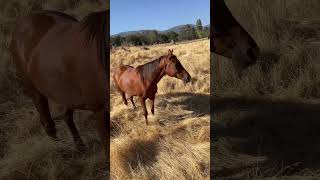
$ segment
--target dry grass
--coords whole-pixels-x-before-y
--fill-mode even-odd
[[[261,179],[268,177],[275,179],[298,179],[304,177],[319,177],[319,162],[318,155],[320,151],[317,145],[319,140],[317,133],[319,105],[313,106],[308,103],[320,103],[320,68],[319,64],[320,52],[320,36],[319,32],[320,26],[320,20],[319,1],[315,0],[304,1],[300,0],[273,0],[269,1],[259,0],[244,0],[238,1],[226,0],[227,4],[235,17],[253,37],[261,48],[262,53],[258,63],[247,70],[242,78],[236,77],[231,60],[212,54],[212,73],[216,71],[218,59],[220,63],[222,82],[220,88],[215,73],[211,74],[212,93],[223,97],[224,105],[224,112],[213,118],[215,135],[214,152],[214,167],[216,178]],[[224,97],[236,97],[232,101]],[[263,100],[256,100],[262,96]],[[236,107],[231,109],[231,105]]]
[[[111,171],[112,179],[209,179],[210,136],[209,93],[209,76],[210,71],[209,50],[209,40],[200,40],[174,45],[168,44],[164,45],[150,46],[145,49],[138,47],[121,47],[113,50],[111,54],[111,69],[120,64],[125,64],[135,66],[142,64],[157,58],[162,55],[166,54],[169,48],[174,49],[174,53],[193,78],[192,83],[184,85],[182,81],[173,78],[165,77],[158,83],[158,91],[155,102],[155,115],[148,116],[151,125],[146,126],[140,107],[140,102],[135,99],[138,109],[134,111],[130,102],[128,107],[124,105],[119,94],[111,83],[111,118],[113,125],[111,144]],[[150,108],[147,103],[147,108],[150,113]]]
[[[319,46],[320,38],[319,30],[320,24],[319,1],[311,0],[306,3],[301,0],[288,1],[286,0],[268,2],[259,0],[258,1],[248,0],[243,1],[225,1],[236,18],[253,37],[257,42],[262,52],[259,62],[254,66],[248,69],[245,76],[241,80],[235,75],[231,60],[213,55],[213,60],[220,58],[221,62],[222,80],[222,89],[218,90],[225,96],[242,95],[240,96],[256,97],[265,96],[295,98],[307,98],[311,99],[320,97],[320,90],[319,88],[320,78],[319,74],[320,68],[318,60],[320,56]],[[217,85],[214,72],[211,79],[215,82],[211,87],[214,93],[220,93],[216,91]],[[214,62],[212,69],[215,73],[216,65]],[[299,7],[300,11],[296,11]]]

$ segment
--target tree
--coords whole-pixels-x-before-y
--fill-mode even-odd
[[[185,25],[187,26],[182,27],[181,32],[179,34],[179,38],[178,38],[180,41],[185,40],[192,40],[197,38],[197,34],[196,33],[195,28],[194,28],[191,26],[189,25]]]
[[[203,37],[208,37],[210,35],[210,31],[209,27],[204,27],[203,32]]]
[[[110,38],[111,44],[116,47],[121,46],[123,43],[123,37],[119,36],[114,36]]]
[[[197,19],[196,24],[196,28],[195,26],[197,37],[198,38],[206,37],[204,35],[202,23],[200,19]]]
[[[142,45],[141,37],[137,36],[139,35],[132,34],[134,35],[128,35],[125,39],[125,43],[128,45],[133,45],[135,46]]]
[[[196,24],[196,30],[200,32],[203,31],[203,28],[202,24],[201,19],[197,19]]]
[[[168,37],[168,41],[172,41],[172,40],[176,42],[177,40],[178,42],[178,36],[179,36],[176,32],[172,31],[170,31],[166,33],[167,37]]]
[[[159,34],[159,42],[162,43],[168,43],[169,41],[169,36],[168,38],[167,34]]]
[[[153,30],[154,31],[150,31],[147,35],[148,41],[149,39],[149,44],[153,44],[157,42],[158,42],[159,38],[159,35],[157,31]]]

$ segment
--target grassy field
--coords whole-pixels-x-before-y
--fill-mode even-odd
[[[283,0],[279,1],[247,0],[237,1],[225,0],[234,16],[253,37],[260,47],[262,53],[257,64],[249,68],[241,79],[235,75],[231,60],[212,54],[212,73],[216,71],[218,59],[220,63],[222,82],[219,86],[215,73],[211,74],[212,91],[215,96],[212,100],[212,109],[218,112],[213,120],[215,124],[213,128],[214,133],[213,152],[214,161],[213,166],[215,177],[219,179],[227,178],[236,179],[262,179],[266,177],[272,177],[271,179],[284,179],[319,178],[319,141],[320,83],[320,8],[320,2],[316,0],[303,1],[299,0]]]
[[[42,9],[60,10],[66,12],[75,16],[79,19],[91,12],[106,8],[105,3],[101,3],[97,0],[40,0],[6,0],[0,2],[0,179],[6,180],[31,179],[35,180],[42,179],[103,179],[107,176],[101,159],[100,142],[93,123],[95,115],[88,112],[77,112],[75,116],[75,123],[88,149],[88,153],[82,154],[75,149],[72,138],[66,125],[62,119],[55,118],[63,114],[63,108],[51,103],[52,114],[55,119],[59,142],[54,142],[48,138],[41,125],[38,114],[30,98],[26,97],[22,92],[20,82],[12,63],[8,49],[9,42],[11,38],[11,32],[14,27],[15,19],[19,16]]]
[[[192,82],[186,85],[180,80],[168,77],[164,77],[158,84],[158,91],[155,102],[155,115],[149,114],[149,119],[150,125],[146,126],[138,98],[133,99],[139,107],[135,111],[129,101],[129,107],[123,104],[121,97],[111,83],[111,117],[113,128],[111,142],[111,171],[112,179],[209,179],[210,136],[209,93],[210,86],[209,82],[210,70],[209,40],[199,40],[173,45],[168,44],[145,47],[121,47],[112,50],[111,57],[111,69],[121,64],[125,64],[135,66],[143,64],[155,59],[162,55],[166,54],[169,48],[174,50],[174,54],[178,57],[184,67],[190,74],[192,78]],[[150,113],[150,107],[147,101],[147,108]]]

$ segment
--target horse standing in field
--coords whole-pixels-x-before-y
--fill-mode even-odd
[[[108,81],[109,73],[109,48],[108,50],[109,38],[107,35],[109,30],[109,10],[90,14],[80,21],[66,14],[54,11],[40,11],[18,19],[15,30],[12,35],[12,39],[10,48],[14,62],[23,82],[26,92],[30,95],[35,106],[40,116],[40,120],[48,136],[57,139],[55,124],[51,116],[48,103],[48,99],[62,105],[67,109],[65,113],[65,121],[72,135],[76,145],[79,149],[83,149],[84,145],[73,120],[73,115],[75,109],[92,111],[98,113],[100,117],[97,122],[97,129],[108,160],[109,158],[109,130],[110,126],[109,107],[109,85]]]
[[[135,68],[131,66],[125,65],[121,65],[114,70],[113,79],[115,86],[120,93],[122,97],[124,104],[128,106],[126,95],[127,94],[128,99],[130,99],[135,109],[136,107],[133,100],[133,96],[139,96],[144,113],[145,121],[148,126],[147,114],[148,115],[145,103],[146,99],[150,99],[152,104],[151,113],[154,114],[154,107],[155,95],[157,91],[157,84],[165,74],[171,77],[175,77],[182,80],[186,83],[191,82],[191,77],[181,64],[177,57],[173,54],[173,50],[169,50],[168,54],[160,57],[157,59],[143,65],[141,65]]]
[[[242,71],[251,65],[255,64],[258,56],[260,52],[259,48],[257,44],[247,31],[239,24],[230,11],[223,0],[214,0],[211,5],[210,9],[211,15],[211,20],[210,37],[212,38],[210,42],[210,51],[228,58],[232,58],[233,65],[238,75],[241,77]]]

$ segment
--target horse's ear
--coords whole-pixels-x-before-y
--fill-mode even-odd
[[[169,48],[168,53],[168,57],[171,57],[173,54],[173,50],[170,50]]]

